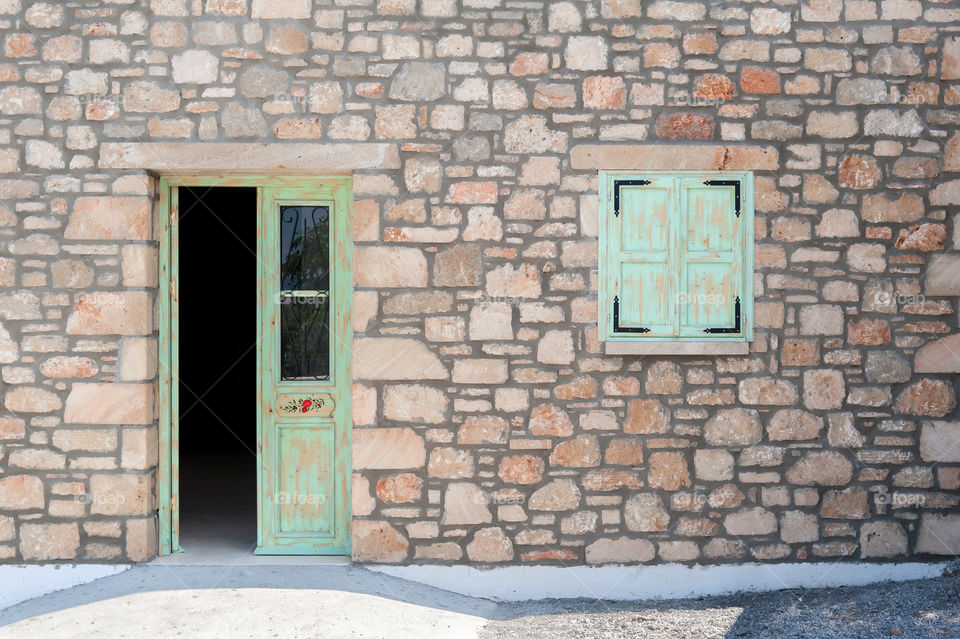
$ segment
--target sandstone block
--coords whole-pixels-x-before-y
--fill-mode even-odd
[[[352,559],[358,562],[399,563],[407,560],[409,542],[401,532],[387,522],[381,521],[357,520],[352,523]]]
[[[480,528],[474,535],[473,540],[467,544],[467,554],[471,561],[482,563],[492,563],[510,561],[514,556],[513,544],[502,528],[496,527]]]
[[[143,516],[149,514],[153,509],[153,486],[152,475],[128,474],[97,474],[90,477],[90,513],[96,515],[119,516]]]
[[[742,403],[750,405],[792,405],[799,399],[797,390],[795,385],[788,381],[771,377],[762,377],[760,378],[749,378],[741,381],[738,386],[738,397]]]
[[[427,467],[428,476],[446,479],[471,478],[475,472],[473,455],[466,451],[447,447],[438,447],[431,450]]]
[[[172,79],[179,84],[209,84],[217,81],[219,60],[217,56],[205,50],[198,49],[186,51],[172,57]]]
[[[737,536],[760,535],[773,533],[777,531],[778,524],[776,514],[761,507],[755,507],[746,509],[727,515],[724,520],[724,527],[728,534]]]
[[[129,519],[126,523],[125,550],[127,558],[135,562],[145,561],[157,555],[157,524],[153,516],[145,518]]]
[[[508,380],[508,361],[501,359],[490,359],[474,358],[472,359],[459,359],[454,362],[452,378],[453,382],[465,384],[502,384]]]
[[[374,510],[376,506],[376,500],[371,493],[369,480],[357,473],[353,473],[351,486],[352,508],[352,512],[354,516],[365,516],[371,514]]]
[[[785,511],[781,517],[780,522],[780,527],[781,539],[786,543],[803,543],[817,541],[819,538],[819,533],[818,520],[815,514],[807,513],[800,511]]]
[[[403,473],[382,478],[377,482],[376,493],[380,500],[389,503],[415,503],[420,501],[422,492],[423,480],[413,473]]]
[[[956,334],[928,343],[917,351],[914,358],[914,371],[921,373],[960,373],[960,334]]]
[[[742,446],[754,444],[760,441],[762,437],[762,430],[758,413],[752,409],[735,408],[721,410],[707,422],[704,428],[704,437],[710,446]]]
[[[311,14],[312,4],[311,0],[251,0],[252,4],[252,12],[251,17],[254,19],[302,19],[309,18]]]
[[[395,75],[389,89],[389,97],[394,100],[409,101],[434,101],[446,94],[446,73],[444,64],[417,61],[403,63]]]
[[[444,504],[441,525],[472,525],[492,522],[492,515],[488,505],[488,500],[483,490],[475,484],[464,482],[450,482],[447,487],[444,496]]]
[[[660,434],[667,433],[670,428],[670,413],[659,400],[651,399],[639,399],[628,402],[626,419],[623,426],[624,432],[638,434]]]
[[[80,544],[78,524],[74,523],[24,523],[20,529],[20,551],[25,561],[50,561],[71,559],[76,558]]]
[[[486,277],[486,291],[490,296],[500,298],[539,298],[542,293],[541,275],[537,267],[531,264],[522,264],[515,268],[513,264],[507,264],[487,272]]]
[[[8,475],[0,479],[0,509],[8,511],[39,510],[44,508],[45,504],[44,488],[42,480],[38,477],[31,475]]]
[[[145,425],[153,422],[154,394],[153,384],[107,383],[74,383],[65,403],[64,421],[68,423],[81,424],[112,424]]]
[[[808,452],[802,459],[789,469],[786,475],[788,482],[801,485],[814,485],[841,486],[849,483],[852,477],[853,467],[849,460],[840,453],[832,451]]]
[[[142,381],[152,379],[156,376],[158,364],[158,357],[157,353],[158,347],[156,339],[151,337],[126,337],[121,344],[118,374],[120,381]]]
[[[391,428],[370,428],[354,429],[353,434],[352,456],[354,469],[415,469],[423,467],[426,460],[426,449],[424,439],[411,428],[395,427]]]
[[[438,253],[434,259],[433,282],[434,286],[451,286],[455,287],[476,286],[481,285],[483,268],[481,248],[475,246],[459,245]]]
[[[628,530],[636,532],[659,532],[667,529],[671,518],[660,497],[653,493],[639,493],[629,498],[624,506],[624,522]]]
[[[4,397],[4,407],[15,413],[47,413],[60,410],[62,403],[60,398],[57,394],[43,388],[27,386],[17,386],[7,391]]]
[[[734,458],[728,451],[721,449],[697,449],[694,454],[694,465],[696,477],[701,480],[712,481],[720,481],[733,479],[734,473]]]
[[[604,38],[597,36],[578,36],[569,36],[564,53],[564,58],[567,68],[574,70],[605,70],[608,66],[608,46]]]
[[[597,438],[592,435],[581,435],[573,439],[562,442],[556,445],[551,454],[549,460],[551,466],[570,467],[580,468],[598,466],[600,462],[600,451]]]
[[[542,458],[530,455],[513,455],[502,458],[499,465],[498,474],[501,480],[507,483],[523,484],[527,485],[537,483],[541,480],[545,467]]]
[[[361,380],[404,380],[427,379],[447,379],[449,374],[446,368],[436,355],[421,341],[409,338],[374,338],[366,337],[354,341],[354,378]]]
[[[593,542],[586,547],[585,552],[587,564],[636,563],[650,562],[655,556],[655,549],[652,543],[644,539],[631,539],[626,536],[614,539],[604,538]]]
[[[469,417],[458,429],[457,436],[457,442],[461,444],[503,444],[507,442],[508,427],[506,422],[503,418],[494,416]]]
[[[122,432],[121,455],[121,467],[125,469],[146,470],[156,466],[159,452],[158,433],[156,426],[151,428],[135,429],[125,428]]]
[[[439,424],[445,422],[445,413],[449,405],[449,399],[442,390],[418,384],[419,385],[390,385],[385,387],[384,394],[384,417],[389,420],[402,422]]]
[[[891,557],[908,554],[908,538],[902,526],[898,522],[878,521],[865,523],[861,526],[860,533],[861,558],[883,557]]]
[[[776,412],[771,419],[767,431],[771,441],[793,440],[805,440],[816,439],[823,427],[823,419],[808,412],[797,409],[784,409]]]
[[[804,335],[838,335],[842,333],[844,316],[842,307],[835,305],[813,305],[800,307],[800,332]]]
[[[924,378],[918,381],[901,391],[896,399],[894,410],[899,413],[931,417],[943,417],[951,413],[956,405],[956,397],[952,385],[944,381]]]
[[[67,320],[67,334],[76,335],[144,335],[153,331],[153,306],[150,293],[142,291],[130,292],[92,292],[80,298]]]
[[[575,509],[581,502],[581,491],[571,479],[555,479],[533,493],[528,500],[528,509],[543,511],[562,511]]]
[[[960,515],[949,515],[923,514],[914,552],[915,554],[954,555],[960,554]]]
[[[855,421],[852,413],[832,413],[828,416],[829,424],[829,428],[827,437],[830,445],[839,448],[859,448],[863,446],[866,439],[862,433],[856,428]]]
[[[803,400],[806,407],[813,410],[825,410],[841,408],[846,394],[846,388],[844,376],[840,371],[831,369],[805,370],[803,376]]]
[[[541,436],[545,435],[563,437],[573,435],[573,424],[566,412],[554,405],[542,404],[533,409],[530,416],[529,427],[531,434]]]
[[[822,498],[821,517],[828,519],[864,519],[870,517],[870,510],[866,491],[858,487],[852,487],[841,490],[827,491]]]
[[[687,463],[682,453],[674,452],[657,452],[650,454],[647,484],[651,487],[670,491],[674,491],[691,485]]]
[[[128,112],[159,113],[175,111],[180,107],[181,99],[179,91],[164,88],[152,81],[135,81],[126,86],[123,93],[124,103],[123,101],[124,110]]]
[[[65,239],[92,240],[151,240],[150,222],[151,218],[150,202],[148,198],[136,197],[83,196],[76,199],[71,217],[64,233]]]
[[[543,336],[538,343],[537,350],[537,360],[542,363],[563,365],[573,363],[575,356],[573,338],[572,332],[565,330],[551,330],[545,332]]]
[[[512,325],[513,312],[509,304],[498,302],[480,304],[473,307],[470,312],[470,325],[469,336],[471,340],[512,340],[514,336]]]
[[[565,152],[567,148],[567,134],[549,129],[545,117],[537,115],[526,115],[518,118],[506,126],[504,132],[504,148],[509,153],[542,153],[550,151],[555,152]]]
[[[924,461],[953,463],[960,462],[960,422],[938,421],[926,421],[922,424],[920,440],[920,455]]]

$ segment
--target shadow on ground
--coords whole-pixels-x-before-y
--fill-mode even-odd
[[[417,639],[556,639],[561,638],[608,639],[631,638],[708,639],[716,637],[797,638],[960,637],[960,580],[953,577],[859,587],[789,591],[657,602],[615,602],[576,600],[500,603],[465,596],[351,566],[181,566],[147,565],[59,593],[55,593],[0,611],[0,637],[95,637],[105,639],[116,637],[289,637]]]

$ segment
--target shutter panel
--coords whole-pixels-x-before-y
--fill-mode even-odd
[[[613,201],[610,254],[613,276],[612,293],[607,300],[612,306],[610,332],[612,336],[652,337],[676,335],[675,280],[675,252],[670,248],[673,243],[676,193],[676,180],[670,177],[636,176],[616,176],[611,183]]]
[[[743,199],[745,194],[743,182],[735,178],[715,179],[683,177],[679,185],[680,220],[679,263],[679,332],[681,337],[736,337],[745,335],[744,309],[746,302],[744,294],[744,222],[746,218]]]

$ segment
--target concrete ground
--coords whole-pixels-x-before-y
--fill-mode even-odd
[[[394,638],[426,639],[434,637],[475,638],[488,619],[496,616],[498,606],[490,601],[466,597],[351,566],[318,566],[250,565],[224,566],[142,565],[118,575],[18,604],[0,612],[0,637],[7,639],[97,637],[147,639],[173,637],[236,638],[253,637]]]
[[[952,577],[850,588],[802,590],[659,602],[614,602],[579,600],[502,603],[468,597],[348,565],[253,565],[211,566],[152,564],[136,567],[124,573],[22,603],[0,612],[0,637],[13,639],[82,637],[147,639],[174,637],[258,637],[343,639],[554,639],[568,637],[601,638],[824,637],[960,637],[960,579]]]

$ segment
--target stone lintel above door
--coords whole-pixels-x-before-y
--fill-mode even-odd
[[[325,173],[363,169],[400,169],[399,151],[396,144],[385,143],[187,143],[143,142],[103,143],[100,154],[99,169],[132,169],[153,171],[171,175],[216,171],[220,173],[261,173],[311,171],[321,170]]]

